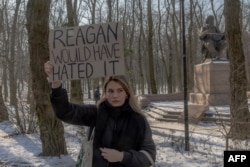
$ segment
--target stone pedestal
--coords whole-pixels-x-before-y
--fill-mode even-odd
[[[229,62],[227,61],[211,61],[213,62],[204,63],[196,65],[194,69],[194,92],[189,94],[189,101],[192,103],[206,105],[210,106],[221,105],[228,105],[230,102],[230,94],[229,73]]]
[[[194,92],[190,93],[189,96],[188,110],[189,120],[190,123],[197,123],[203,118],[204,114],[205,111],[208,110],[209,106],[226,105],[230,104],[230,98],[229,69],[229,62],[227,61],[210,61],[212,62],[208,62],[196,65],[194,68]],[[183,122],[183,114],[182,114],[179,119],[180,122]]]

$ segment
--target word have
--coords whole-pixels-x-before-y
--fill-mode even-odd
[[[99,62],[98,64],[99,70],[93,67],[98,65],[95,64],[95,62],[89,63],[73,63],[65,64],[58,66],[54,66],[52,76],[52,80],[66,80],[70,79],[71,80],[76,79],[91,78],[93,75],[97,77],[99,76],[114,75],[116,74],[116,70],[119,66],[119,61],[117,60],[110,60],[112,61],[107,61]]]
[[[94,45],[91,47],[83,46],[85,47],[78,48],[80,47],[70,48],[64,48],[59,51],[51,50],[51,57],[53,62],[62,64],[63,63],[74,63],[78,62],[95,61],[113,59],[119,59],[120,57],[119,50],[120,52],[119,43],[114,43],[110,45],[105,44],[103,45]]]

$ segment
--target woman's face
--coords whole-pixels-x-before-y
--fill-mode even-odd
[[[126,91],[125,91],[120,83],[114,81],[110,81],[107,85],[105,94],[106,98],[110,104],[114,107],[118,107],[123,105],[124,104],[127,97],[128,97]]]

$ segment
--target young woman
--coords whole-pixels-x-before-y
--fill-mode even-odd
[[[95,133],[93,145],[93,154],[92,167],[147,167],[152,165],[149,159],[141,150],[146,151],[151,158],[155,161],[156,157],[156,150],[154,142],[152,138],[152,133],[149,124],[144,116],[134,95],[132,90],[124,76],[112,76],[107,78],[102,89],[103,93],[101,98],[96,105],[78,105],[69,102],[66,90],[62,88],[60,81],[52,82],[51,102],[55,113],[58,118],[65,122],[76,125],[81,125],[95,127]],[[43,66],[47,75],[51,73],[53,66],[49,61]]]

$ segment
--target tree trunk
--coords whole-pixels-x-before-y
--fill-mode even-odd
[[[140,27],[138,43],[138,57],[139,73],[139,78],[140,84],[139,84],[142,96],[144,93],[145,95],[145,85],[144,80],[145,82],[143,71],[143,58],[142,60],[143,55],[142,50],[142,45],[143,47],[142,40],[143,42],[145,38],[144,34],[143,23],[143,15],[142,4],[141,0],[139,0],[138,4],[139,10],[139,15]]]
[[[168,72],[166,73],[167,81],[168,93],[173,93],[175,88],[174,85],[175,85],[174,83],[176,78],[174,78],[174,67],[173,63],[175,60],[173,54],[174,56],[174,47],[172,46],[175,46],[173,42],[172,36],[168,33],[171,32],[171,27],[168,25],[171,25],[171,13],[170,9],[166,3],[165,9],[166,7],[167,12],[167,16],[168,16],[166,20],[165,27],[165,32],[167,44],[167,48],[168,52],[167,53],[168,55],[166,60],[167,62]]]
[[[82,104],[83,102],[83,95],[81,85],[81,80],[72,80],[71,82],[70,97],[70,101],[74,103]],[[67,14],[68,22],[67,26],[71,27],[76,26],[77,22],[75,21],[78,19],[74,17],[76,17],[75,14],[74,10],[77,10],[73,8],[73,6],[71,0],[67,0],[66,2],[67,10]]]
[[[249,114],[247,94],[247,80],[245,64],[245,59],[242,44],[242,36],[240,24],[240,1],[236,0],[225,0],[225,16],[226,34],[226,38],[228,42],[228,55],[230,63],[230,78],[231,100],[230,108],[231,112],[231,137],[235,139],[244,139],[249,138],[250,131],[249,120]]]
[[[4,91],[3,90],[3,95],[4,101],[8,101],[7,100],[9,96],[8,91],[8,87],[7,66],[8,62],[7,64],[9,49],[9,42],[7,37],[9,32],[8,23],[9,22],[4,22],[5,18],[7,14],[7,9],[6,5],[5,7],[2,7],[1,12],[1,16],[0,20],[2,20],[0,24],[1,24],[1,30],[0,30],[2,34],[1,38],[2,42],[2,47],[3,51],[0,54],[1,57],[3,57],[3,59],[1,59],[2,67],[2,83]]]
[[[162,80],[167,82],[165,83],[167,87],[167,93],[171,93],[173,92],[172,79],[172,51],[173,53],[171,38],[168,34],[168,29],[169,15],[170,15],[169,10],[167,10],[167,14],[168,16],[165,21],[166,21],[165,25],[166,30],[164,35],[161,33],[162,29],[161,23],[162,25],[161,11],[160,0],[158,0],[158,4],[159,20],[158,33],[160,53],[163,66],[163,68],[165,72],[165,78]],[[168,47],[168,55],[165,51],[164,53],[164,48],[162,42],[163,41],[167,42],[165,46]],[[161,40],[163,39],[162,35],[163,36],[167,39],[165,40]]]
[[[124,19],[129,20],[130,24],[130,26],[129,27],[125,26],[127,27],[127,32],[129,32],[129,34],[127,33],[128,34],[127,37],[128,40],[126,42],[127,44],[125,45],[126,47],[127,48],[125,53],[128,53],[125,56],[127,61],[125,62],[128,62],[126,66],[128,71],[127,74],[130,80],[131,87],[132,87],[135,92],[136,89],[134,75],[135,77],[135,71],[137,71],[132,69],[135,69],[133,65],[134,65],[134,59],[135,59],[137,55],[134,54],[133,47],[134,43],[135,27],[135,13],[134,15],[135,7],[135,1],[132,1],[130,5],[128,5],[132,7],[131,12],[131,16],[129,16],[129,19],[127,14],[124,18]],[[117,12],[118,14],[118,11]]]
[[[168,89],[168,93],[173,93],[173,63],[172,65],[173,59],[173,50],[172,46],[171,37],[167,34],[166,33],[167,38],[166,36],[168,43],[168,48],[169,52],[168,57],[168,73],[166,73],[167,77],[167,83]]]
[[[3,81],[4,94],[3,92],[4,97],[3,95],[4,101],[7,101],[9,95],[8,92],[8,88],[7,77],[8,79],[7,74],[7,69],[6,71],[7,67],[7,64],[5,63],[3,63],[3,74],[2,81],[3,79],[2,83]],[[6,62],[5,59],[4,62]]]
[[[38,117],[38,121],[40,130],[40,136],[42,144],[42,151],[41,155],[48,156],[52,156],[64,154],[68,154],[67,153],[66,145],[64,135],[64,128],[61,122],[56,118],[54,114],[49,100],[49,96],[50,88],[47,81],[46,76],[43,70],[44,63],[49,59],[48,39],[49,31],[49,27],[48,22],[50,6],[51,0],[29,0],[27,6],[26,16],[27,20],[27,27],[29,43],[30,57],[30,62],[32,81],[32,88],[34,96],[36,113]]]
[[[14,15],[13,22],[11,30],[11,42],[10,51],[9,68],[9,73],[10,87],[9,85],[10,91],[10,104],[16,107],[17,109],[17,82],[15,75],[15,56],[16,38],[16,30],[18,14],[19,9],[21,2],[21,0],[16,0],[16,5]]]
[[[108,22],[112,22],[112,6],[113,0],[107,0],[106,3],[107,1],[108,11],[108,15],[107,20]]]
[[[182,75],[182,63],[181,65],[182,59],[180,48],[181,38],[181,35],[178,33],[181,32],[180,20],[178,17],[178,13],[176,7],[176,1],[170,0],[170,2],[168,2],[169,6],[172,6],[171,12],[170,10],[171,20],[172,22],[169,23],[172,25],[172,32],[171,37],[173,41],[173,52],[174,54],[172,58],[174,64],[173,67],[172,65],[174,74],[173,75],[173,85],[175,86],[174,91],[181,91],[183,90]],[[178,30],[179,27],[179,32]]]
[[[97,0],[91,0],[89,7],[89,9],[91,12],[91,24],[95,24],[96,14],[96,8]],[[95,88],[99,87],[99,78],[96,78],[91,80],[92,81],[92,85],[93,95],[94,95]],[[91,89],[90,84],[90,80],[88,80],[88,95],[89,99],[91,99],[91,95],[90,90]]]
[[[10,51],[10,56],[8,60],[9,74],[9,81],[10,99],[10,104],[13,105],[15,113],[15,117],[17,126],[19,127],[23,127],[21,125],[20,119],[21,120],[19,113],[17,101],[17,85],[16,68],[15,70],[16,64],[16,55],[15,51],[16,45],[16,38],[17,22],[19,9],[21,2],[21,0],[16,0],[16,5],[13,19],[13,23],[11,28]],[[21,132],[23,132],[22,128],[21,128]]]
[[[188,81],[188,90],[192,90],[193,86],[194,86],[194,82],[193,78],[194,74],[194,59],[195,53],[193,47],[194,49],[194,35],[195,37],[194,30],[194,26],[195,28],[193,13],[194,13],[193,4],[193,0],[190,0],[190,23],[188,27],[187,48],[187,63],[188,69],[187,67],[188,73],[187,79]]]
[[[152,3],[151,0],[148,0],[147,8],[148,18],[148,49],[149,65],[149,71],[150,79],[151,93],[153,94],[157,94],[157,88],[155,78],[154,70],[155,68],[154,69],[153,48],[153,28],[152,11],[151,7]]]
[[[70,99],[70,101],[74,103],[83,104],[83,95],[81,85],[81,80],[72,80],[71,83]]]
[[[9,118],[7,108],[5,105],[2,94],[2,87],[0,84],[0,123],[2,121],[9,120]]]

